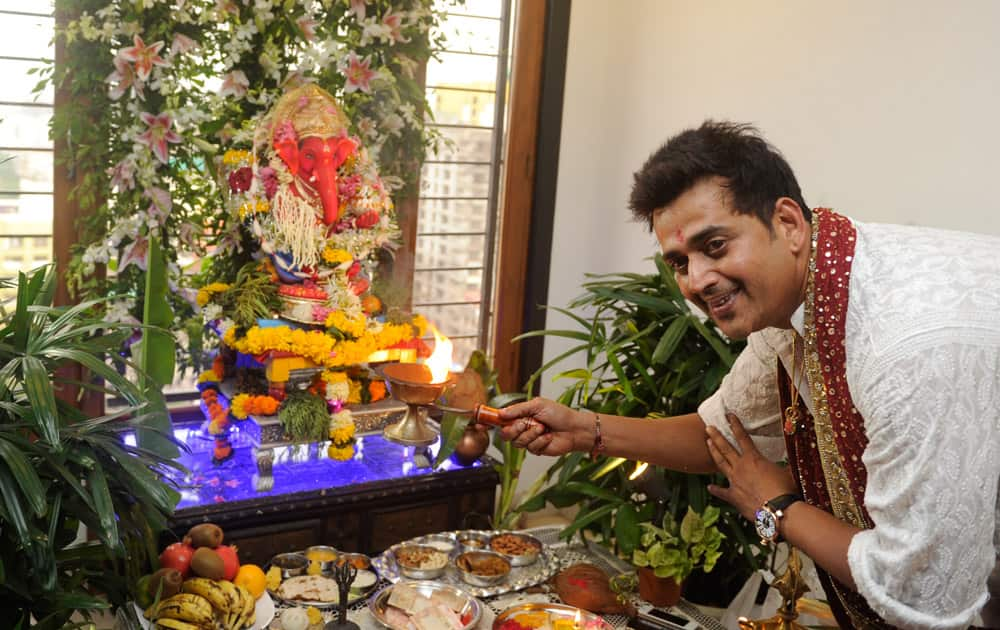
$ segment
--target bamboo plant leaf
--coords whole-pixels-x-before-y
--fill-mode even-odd
[[[21,545],[29,549],[33,544],[30,533],[28,520],[23,509],[18,487],[7,468],[0,466],[0,496],[3,500],[6,520],[13,525]]]
[[[22,452],[5,439],[0,438],[0,459],[9,469],[11,474],[18,484],[29,506],[37,517],[43,517],[47,510],[45,490],[34,468]]]
[[[60,424],[54,392],[45,365],[37,358],[33,356],[24,356],[22,360],[23,379],[25,392],[36,417],[37,429],[42,437],[57,454],[62,448],[59,433]]]
[[[102,466],[94,466],[90,471],[87,477],[88,485],[93,498],[93,502],[100,524],[100,528],[97,533],[109,548],[113,550],[120,548],[114,504]]]
[[[689,322],[689,317],[676,317],[661,337],[652,356],[651,362],[655,364],[661,363],[668,357],[674,353],[688,328]]]
[[[731,367],[735,359],[725,342],[716,334],[712,333],[706,325],[701,320],[693,316],[690,320],[694,327],[711,346],[722,360],[727,367]]]
[[[609,517],[616,509],[616,505],[606,504],[580,515],[568,526],[559,533],[559,538],[568,539],[585,527],[603,518]]]
[[[629,460],[619,457],[611,457],[606,459],[600,467],[591,474],[590,479],[593,480],[597,480],[623,465]]]
[[[625,501],[624,497],[616,493],[591,483],[571,481],[563,485],[566,489],[594,499],[600,499],[618,505]]]

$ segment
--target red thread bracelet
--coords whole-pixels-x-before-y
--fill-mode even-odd
[[[595,413],[595,438],[593,446],[589,454],[592,459],[595,459],[604,453],[605,449],[605,444],[601,428],[601,420],[599,414]]]

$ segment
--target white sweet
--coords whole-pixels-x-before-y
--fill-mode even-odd
[[[300,608],[289,608],[282,612],[280,619],[283,630],[306,630],[309,624],[308,616],[304,609]]]

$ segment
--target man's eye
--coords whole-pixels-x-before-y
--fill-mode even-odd
[[[677,273],[685,273],[687,268],[687,259],[672,259],[674,260],[667,261],[669,266]]]
[[[706,244],[706,252],[712,255],[716,254],[721,253],[725,246],[725,241],[721,239],[713,239]]]

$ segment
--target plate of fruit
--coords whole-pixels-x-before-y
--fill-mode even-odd
[[[223,532],[217,525],[206,523],[193,527],[182,541],[168,546],[160,555],[160,570],[142,578],[137,586],[135,606],[142,628],[161,628],[176,630],[222,629],[226,630],[263,629],[273,620],[275,612],[274,602],[266,591],[266,576],[261,568],[253,564],[240,565],[236,547],[223,544]]]

